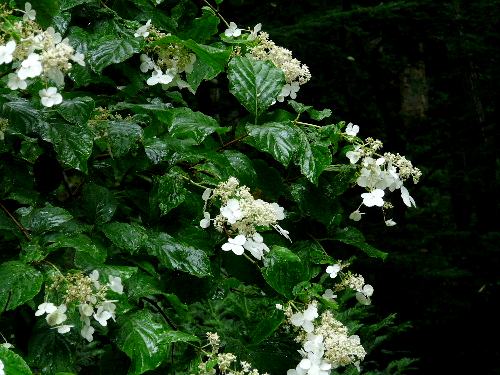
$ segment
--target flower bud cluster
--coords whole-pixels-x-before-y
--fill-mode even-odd
[[[260,375],[259,371],[254,368],[253,369],[251,364],[245,361],[238,361],[237,356],[232,353],[219,353],[220,341],[218,334],[209,332],[208,331],[207,336],[211,350],[206,359],[199,364],[196,374],[201,375],[213,375],[217,374],[240,375]],[[261,375],[268,375],[270,374],[264,373]],[[214,368],[218,366],[218,371]]]
[[[64,76],[72,67],[72,61],[84,66],[85,64],[82,54],[75,51],[67,39],[65,39],[50,26],[44,31],[34,21],[36,14],[30,3],[26,3],[23,20],[14,23],[14,33],[22,37],[16,41],[8,35],[0,35],[5,44],[0,45],[0,64],[12,64],[14,72],[7,75],[7,85],[11,90],[26,89],[31,80],[40,77],[47,85],[51,82],[56,85],[39,91],[42,105],[49,107],[62,103],[62,97],[56,88],[64,85]]]
[[[160,83],[165,90],[176,85],[179,89],[186,88],[190,89],[190,85],[182,78],[181,73],[185,75],[191,73],[197,56],[181,45],[176,43],[170,43],[166,45],[159,45],[146,48],[146,53],[140,55],[140,59],[141,63],[140,68],[141,72],[146,73],[152,71],[151,75],[146,82],[150,87]],[[161,38],[169,35],[161,32],[152,25],[149,19],[146,24],[138,28],[134,35],[136,37],[141,37],[145,39],[149,42],[153,42]]]
[[[96,330],[91,324],[91,317],[102,326],[107,326],[107,321],[111,319],[115,320],[116,300],[107,300],[107,294],[109,290],[119,294],[123,294],[123,288],[120,277],[108,276],[108,283],[103,285],[99,280],[99,272],[95,269],[88,276],[80,273],[65,275],[59,275],[55,277],[53,283],[47,288],[49,292],[62,296],[63,303],[58,306],[51,302],[45,302],[39,305],[37,310],[34,316],[41,316],[45,314],[47,323],[61,334],[69,332],[76,324],[66,324],[68,317],[66,313],[68,309],[77,309],[80,318],[79,325],[81,327],[80,334],[89,342],[93,341],[93,334]]]
[[[201,228],[208,228],[212,221],[215,228],[220,232],[224,232],[230,236],[227,243],[221,246],[223,251],[232,251],[237,255],[242,255],[246,249],[254,257],[260,260],[269,249],[263,241],[262,235],[258,233],[257,228],[267,227],[272,227],[285,237],[289,239],[288,232],[278,225],[278,221],[285,219],[284,209],[276,203],[269,203],[259,199],[255,199],[251,194],[248,187],[239,185],[239,181],[235,177],[230,177],[226,182],[222,182],[213,190],[207,189],[201,198],[205,201],[204,214],[204,218],[200,222]],[[219,200],[221,205],[219,213],[213,220],[207,209],[208,200]]]
[[[362,275],[357,274],[353,274],[349,271],[342,279],[340,283],[336,285],[335,290],[338,291],[346,289],[351,289],[356,291],[356,299],[362,304],[366,305],[370,305],[371,303],[370,297],[373,295],[374,289],[370,284],[365,284],[365,281]]]
[[[290,310],[285,313],[288,318],[290,324],[301,329],[296,339],[297,342],[301,343],[302,347],[299,352],[303,358],[296,367],[287,371],[287,375],[329,375],[332,369],[342,366],[346,366],[352,364],[358,365],[359,361],[363,360],[366,354],[365,349],[361,346],[359,336],[355,335],[349,336],[347,328],[339,321],[334,318],[332,313],[328,310],[319,315],[316,302],[312,301],[304,311],[300,311],[290,315]],[[319,319],[319,323],[313,323]]]
[[[378,206],[383,209],[391,206],[383,199],[387,189],[391,192],[399,189],[404,204],[409,207],[416,207],[416,203],[409,193],[408,189],[404,186],[404,182],[411,178],[416,185],[421,177],[421,171],[412,165],[413,164],[402,155],[385,152],[382,156],[378,152],[383,146],[382,142],[368,137],[363,144],[355,144],[354,149],[347,152],[346,156],[349,160],[351,164],[358,166],[358,176],[356,182],[358,186],[365,188],[368,192],[360,194],[363,201],[361,205],[368,207]],[[352,140],[359,130],[359,126],[350,124],[346,128],[345,139]],[[359,221],[364,213],[360,212],[359,208],[351,213],[349,217],[355,221]],[[392,226],[396,224],[391,218],[385,221],[387,226]]]
[[[263,61],[271,61],[277,67],[283,71],[286,83],[278,96],[277,100],[283,102],[288,95],[291,99],[295,99],[300,88],[300,86],[308,82],[311,77],[308,67],[292,56],[292,51],[277,45],[273,41],[269,39],[269,34],[265,32],[255,31],[256,46],[250,48],[249,56],[255,59]]]

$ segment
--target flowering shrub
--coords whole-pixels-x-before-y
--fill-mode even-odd
[[[364,360],[394,329],[394,316],[375,322],[368,309],[375,289],[358,273],[351,253],[358,250],[370,257],[383,259],[388,255],[367,243],[355,225],[369,207],[381,207],[385,226],[397,225],[386,213],[392,206],[386,196],[398,189],[405,206],[416,206],[405,184],[418,182],[421,172],[400,154],[380,153],[381,140],[357,138],[361,127],[332,119],[331,110],[318,110],[294,100],[300,98],[300,87],[312,79],[308,68],[288,50],[275,44],[259,23],[253,28],[240,28],[235,21],[227,22],[213,3],[198,10],[190,1],[132,0],[109,3],[90,0],[42,0],[33,4],[12,2],[0,5],[0,208],[0,282],[1,375],[90,373],[143,374],[258,374],[319,375],[383,371],[383,364],[365,365]],[[208,81],[238,101],[237,120],[226,113],[205,114],[196,110],[201,103],[215,104],[202,91]],[[357,210],[343,194],[356,185],[364,189]],[[412,361],[397,361],[400,372]]]

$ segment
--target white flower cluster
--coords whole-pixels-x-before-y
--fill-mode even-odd
[[[283,102],[286,97],[290,97],[292,100],[296,98],[301,85],[307,83],[311,77],[308,67],[292,56],[292,52],[285,48],[276,45],[273,41],[269,39],[269,35],[265,32],[261,32],[258,24],[252,33],[257,43],[255,46],[250,48],[249,56],[255,59],[263,61],[271,61],[277,67],[283,71],[286,83],[278,96],[277,100]]]
[[[362,204],[369,208],[375,206],[384,208],[391,207],[390,203],[383,200],[387,189],[391,192],[399,189],[404,204],[409,207],[416,207],[415,201],[410,195],[408,189],[404,186],[404,182],[411,178],[415,184],[418,183],[421,173],[419,169],[415,167],[405,157],[398,154],[386,153],[382,155],[377,152],[383,147],[382,141],[367,138],[364,143],[355,145],[353,150],[347,152],[346,156],[349,160],[351,164],[355,164],[359,166],[359,175],[356,181],[357,185],[366,189],[368,191],[361,194],[362,203],[359,208],[352,212],[349,217],[352,220],[359,221],[364,213],[359,210]],[[351,139],[356,136],[359,131],[359,126],[349,123],[346,128],[346,138]],[[396,224],[391,218],[385,221],[387,226],[392,226]]]
[[[359,337],[356,335],[349,336],[347,328],[342,323],[335,319],[330,311],[325,311],[319,316],[316,303],[314,300],[304,311],[292,314],[287,310],[287,315],[291,324],[296,327],[303,328],[296,340],[303,345],[299,352],[303,358],[296,367],[287,371],[287,375],[329,375],[332,369],[351,364],[358,366],[360,361],[364,359],[366,353],[363,347],[361,346]],[[320,323],[315,326],[313,322],[320,317]]]
[[[269,251],[268,247],[263,241],[262,235],[258,233],[257,228],[268,227],[272,227],[289,240],[288,232],[276,223],[285,218],[284,208],[275,203],[269,203],[259,199],[255,199],[251,194],[248,187],[239,185],[239,181],[235,177],[230,177],[227,181],[219,184],[214,190],[208,189],[204,192],[202,198],[205,202],[204,211],[204,217],[200,222],[201,228],[208,228],[212,221],[215,228],[220,232],[224,231],[231,236],[226,243],[222,245],[222,250],[227,251],[231,251],[237,255],[242,255],[246,249],[254,257],[260,261],[265,252]],[[219,214],[213,219],[207,209],[207,204],[209,200],[215,200],[219,199],[221,203]]]
[[[349,272],[346,275],[338,285],[337,283],[336,290],[339,291],[348,288],[356,291],[356,298],[361,304],[366,305],[370,305],[371,301],[370,297],[374,294],[374,288],[369,284],[365,284],[365,281],[362,275],[357,274],[353,274]]]
[[[40,316],[47,314],[45,318],[48,324],[62,334],[69,332],[74,325],[70,324],[64,324],[68,318],[66,314],[68,306],[77,306],[80,316],[81,336],[90,342],[93,341],[93,334],[96,330],[91,324],[91,316],[102,326],[106,326],[109,319],[115,320],[116,300],[106,300],[106,291],[111,290],[119,294],[123,294],[123,289],[121,278],[109,275],[107,284],[101,285],[99,278],[99,272],[95,269],[87,276],[80,274],[71,275],[57,280],[49,289],[57,289],[66,284],[66,288],[64,302],[58,306],[50,302],[45,302],[39,305],[37,310],[34,316]]]
[[[2,360],[0,360],[0,375],[4,375],[6,374],[4,368],[4,362],[3,364]]]
[[[12,67],[15,71],[7,75],[7,85],[11,90],[26,89],[31,79],[40,78],[47,84],[51,82],[56,85],[39,91],[42,105],[49,107],[62,103],[62,96],[57,91],[57,87],[64,86],[64,76],[72,67],[72,61],[84,66],[85,64],[82,54],[75,51],[69,44],[68,39],[65,39],[51,27],[44,31],[34,22],[36,12],[31,7],[31,3],[26,3],[23,20],[13,24],[17,35],[22,35],[18,41],[10,40],[4,45],[0,45],[0,65],[12,63]],[[2,38],[7,38],[4,34]]]
[[[188,74],[192,72],[194,64],[197,56],[181,45],[172,43],[165,46],[157,46],[147,52],[150,54],[141,54],[140,59],[141,63],[140,68],[141,72],[146,73],[152,71],[151,76],[147,79],[146,83],[150,86],[161,84],[164,90],[176,85],[179,89],[186,88],[190,89],[189,84],[182,78],[181,73]],[[154,40],[165,35],[154,28],[151,24],[151,20],[148,20],[146,24],[138,28],[134,35],[136,37],[149,38]]]
[[[220,373],[230,375],[260,375],[260,373],[257,369],[253,368],[251,364],[245,361],[238,361],[237,356],[232,353],[219,353],[220,343],[220,339],[217,333],[207,332],[207,337],[212,350],[207,355],[207,359],[199,364],[197,374],[202,375],[214,375]],[[219,372],[216,372],[215,365],[217,365]],[[262,375],[270,375],[266,373],[262,373]],[[238,367],[241,369],[236,369]]]

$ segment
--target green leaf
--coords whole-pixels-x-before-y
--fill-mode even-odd
[[[262,269],[262,274],[267,283],[278,292],[288,298],[293,299],[293,289],[296,284],[308,280],[307,267],[296,254],[284,247],[277,246],[273,246],[271,250],[265,259],[264,267]]]
[[[33,375],[30,369],[22,357],[10,350],[0,345],[0,358],[4,366],[3,370],[5,374],[26,375]]]
[[[165,336],[164,341],[169,343],[180,342],[199,342],[200,340],[198,337],[184,332],[178,331],[169,331],[164,334],[166,335]]]
[[[313,184],[317,184],[319,176],[332,161],[332,156],[327,144],[320,142],[310,142],[303,130],[297,127],[296,130],[299,137],[300,143],[299,149],[297,153],[296,163],[300,168],[302,174],[308,178]]]
[[[43,208],[33,210],[26,213],[21,219],[21,223],[34,234],[41,234],[56,229],[73,218],[69,212],[62,208],[48,205]]]
[[[43,136],[44,140],[48,141],[52,143],[60,161],[66,166],[74,168],[86,173],[87,171],[87,161],[92,152],[93,144],[93,138],[86,124],[51,123]]]
[[[46,322],[42,318],[39,325],[44,328],[38,328],[35,333],[30,339],[28,349],[28,362],[31,368],[38,370],[37,374],[51,375],[60,372],[74,372],[75,368],[74,364],[75,358],[75,354],[70,344],[64,335],[60,334],[56,330],[49,328]]]
[[[283,322],[285,320],[285,316],[283,312],[276,309],[274,309],[272,313],[263,318],[257,325],[257,326],[252,329],[251,334],[251,342],[253,345],[257,345],[267,338],[271,336],[279,327]]]
[[[81,124],[86,124],[90,118],[94,109],[95,105],[94,100],[89,97],[79,97],[77,98],[64,100],[57,108],[57,112],[66,120],[72,123]]]
[[[308,110],[307,111],[312,119],[318,121],[320,121],[331,116],[332,115],[332,111],[329,109],[317,110],[312,108]]]
[[[166,233],[149,234],[149,239],[147,245],[147,250],[149,254],[157,257],[162,265],[170,269],[174,269],[183,271],[199,277],[209,276],[210,272],[210,262],[208,256],[204,251],[178,241]]]
[[[106,188],[93,183],[89,183],[84,186],[83,191],[83,207],[87,215],[87,219],[96,224],[99,225],[103,224],[111,220],[117,208],[117,203],[112,193]]]
[[[62,0],[61,3],[61,9],[64,10],[68,10],[75,7],[79,5],[90,3],[94,3],[98,0]]]
[[[234,150],[225,150],[223,154],[224,154],[235,171],[235,175],[241,183],[242,185],[251,186],[255,185],[257,174],[252,164],[252,161],[244,154],[238,151]]]
[[[295,153],[300,145],[298,136],[294,128],[286,123],[271,122],[260,125],[247,125],[246,128],[249,134],[249,138],[245,139],[245,142],[253,146],[259,150],[270,154],[278,161],[286,167],[292,159]]]
[[[97,73],[101,73],[101,71],[109,65],[121,63],[131,57],[135,54],[140,52],[141,47],[141,43],[139,39],[132,36],[132,35],[123,34],[118,36],[112,35],[105,35],[94,42],[90,46],[87,54],[90,67]]]
[[[49,249],[70,248],[75,249],[75,263],[82,263],[81,260],[87,263],[97,264],[106,262],[107,252],[105,248],[95,243],[87,236],[83,234],[78,234],[78,235],[69,237],[65,236],[62,236],[49,246]]]
[[[183,181],[176,173],[169,173],[169,174],[156,178],[155,183],[150,195],[150,206],[151,210],[160,209],[161,215],[165,215],[173,209],[181,204],[186,198],[187,191],[184,187]]]
[[[142,128],[138,125],[134,123],[126,121],[109,121],[107,124],[107,137],[113,156],[120,157],[126,154],[136,142],[142,138],[143,132]]]
[[[118,347],[131,359],[132,363],[129,371],[129,375],[141,374],[145,372],[156,368],[168,357],[170,349],[169,343],[166,339],[166,333],[170,330],[163,321],[146,309],[120,316],[117,323],[119,327],[116,339]]]
[[[257,119],[259,115],[272,105],[281,91],[284,84],[284,75],[282,71],[274,66],[271,62],[254,60],[244,57],[235,57],[229,63],[228,75],[230,88],[230,91],[247,110]]]
[[[108,239],[117,247],[123,249],[132,254],[136,253],[144,244],[147,239],[147,235],[145,229],[140,225],[133,223],[132,224],[116,222],[112,222],[104,226],[102,230]]]
[[[36,22],[40,24],[44,28],[51,26],[53,18],[58,12],[60,7],[60,0],[36,0],[38,1],[33,1],[32,6],[36,11]]]
[[[187,107],[173,109],[169,114],[170,120],[168,124],[168,128],[171,137],[181,139],[193,139],[198,145],[209,135],[217,131],[219,132],[229,130],[226,128],[221,128],[215,119],[200,112],[195,112],[188,108]]]
[[[161,295],[165,294],[161,287],[159,280],[153,276],[147,275],[141,272],[139,272],[128,279],[126,284],[127,296],[130,300],[137,302],[141,297],[147,297],[157,295]]]
[[[333,238],[338,241],[354,246],[361,250],[371,257],[385,259],[388,255],[388,253],[382,251],[366,243],[363,235],[358,229],[351,227],[347,227],[337,231]]]
[[[0,312],[6,310],[12,310],[30,300],[39,293],[43,281],[43,277],[41,273],[32,267],[18,261],[9,261],[0,265],[0,283],[2,286],[0,289]]]
[[[186,30],[180,33],[179,37],[183,39],[191,39],[196,42],[203,43],[210,39],[214,35],[218,32],[219,18],[212,13],[205,11],[202,16],[193,20],[191,24],[186,29]]]
[[[32,132],[39,128],[42,122],[42,117],[38,110],[33,107],[29,101],[22,99],[7,102],[2,105],[1,115],[9,120],[9,123],[14,131],[21,133],[27,133]]]

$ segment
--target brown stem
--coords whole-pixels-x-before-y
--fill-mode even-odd
[[[231,144],[236,143],[249,136],[249,134],[244,134],[244,135],[232,140],[220,147],[217,151],[220,151],[226,148],[231,145]]]
[[[22,224],[17,221],[17,220],[1,202],[0,201],[0,206],[3,210],[10,218],[16,225],[21,231],[29,242],[31,239],[26,228],[23,227]]]

